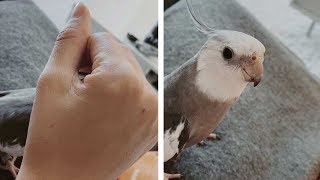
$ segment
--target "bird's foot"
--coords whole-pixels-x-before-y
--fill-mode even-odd
[[[176,164],[178,160],[179,161],[181,158],[181,154],[183,153],[180,152],[177,154],[171,159],[170,160],[171,163]]]
[[[207,138],[207,139],[212,140],[221,140],[221,139],[217,134],[213,133],[211,133]]]
[[[212,133],[205,139],[212,140],[221,140],[221,139],[217,134],[213,133]],[[201,141],[197,144],[200,146],[206,146],[206,144],[204,140]]]
[[[0,164],[0,169],[2,169],[10,171],[10,172],[14,178],[14,180],[17,176],[17,174],[19,170],[19,168],[18,168],[14,165],[16,158],[17,157],[13,157],[11,158],[7,160],[6,160],[5,164],[1,165],[3,164]]]
[[[206,144],[204,140],[201,141],[197,144],[200,146],[206,146]]]
[[[172,174],[164,173],[164,180],[177,179],[179,179],[183,176],[180,174]]]

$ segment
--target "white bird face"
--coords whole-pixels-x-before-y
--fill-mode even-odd
[[[265,48],[263,44],[259,41],[253,37],[241,32],[233,31],[219,31],[220,36],[220,48],[223,48],[222,52],[222,60],[226,61],[228,65],[234,66],[235,68],[239,68],[242,70],[242,74],[246,82],[254,82],[254,86],[258,85],[262,77],[263,73],[263,64],[265,52]],[[210,41],[217,41],[213,36]]]
[[[197,79],[197,84],[201,90],[217,99],[223,100],[238,97],[249,82],[254,82],[254,86],[258,86],[263,74],[263,65],[265,50],[264,45],[259,41],[253,37],[241,32],[233,31],[226,31],[217,31],[214,33],[209,35],[209,39],[197,55],[197,68],[198,72]]]

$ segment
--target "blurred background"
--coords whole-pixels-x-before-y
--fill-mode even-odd
[[[128,31],[134,34],[137,38],[141,39],[145,38],[146,34],[150,32],[151,27],[155,25],[158,19],[158,0],[107,0],[103,1],[99,0],[82,0],[82,2],[86,4],[95,20],[111,32],[117,36],[120,40],[124,40]],[[80,0],[57,0],[53,1],[47,0],[33,0],[38,7],[50,18],[60,31],[64,26],[69,15],[69,14],[73,7]]]
[[[310,71],[317,76],[320,77],[320,6],[320,0],[270,0],[266,1],[260,0],[236,0],[249,10],[269,31],[270,31],[276,36],[292,51],[299,57]]]

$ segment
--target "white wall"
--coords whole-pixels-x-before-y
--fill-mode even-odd
[[[158,4],[157,0],[105,0],[103,4],[100,0],[87,0],[86,2],[91,12],[98,22],[100,23],[109,30],[114,33],[119,37],[125,37],[128,31],[135,34],[140,38],[144,38],[144,37],[150,30],[153,25],[157,22],[158,10],[157,4]]]
[[[309,70],[311,72],[320,77],[320,53],[319,49],[320,45],[320,23],[316,24],[310,38],[306,36],[308,29],[312,21],[308,16],[306,16],[294,8],[290,6],[291,0],[236,0],[239,2],[245,7],[269,30],[273,33],[293,52],[301,59]]]
[[[120,39],[124,39],[127,33],[130,32],[134,34],[139,38],[143,39],[157,21],[157,17],[158,13],[157,10],[158,0],[82,0],[88,7],[93,17],[102,25],[107,29],[113,33]],[[79,1],[75,0],[57,0],[53,1],[47,0],[33,0],[47,15],[56,25],[60,29],[64,26],[66,19],[72,8],[75,3]]]

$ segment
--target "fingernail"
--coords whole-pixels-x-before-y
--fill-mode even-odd
[[[75,6],[71,15],[71,17],[78,17],[82,16],[84,9],[85,8],[84,4],[80,1],[81,2],[78,2]]]

